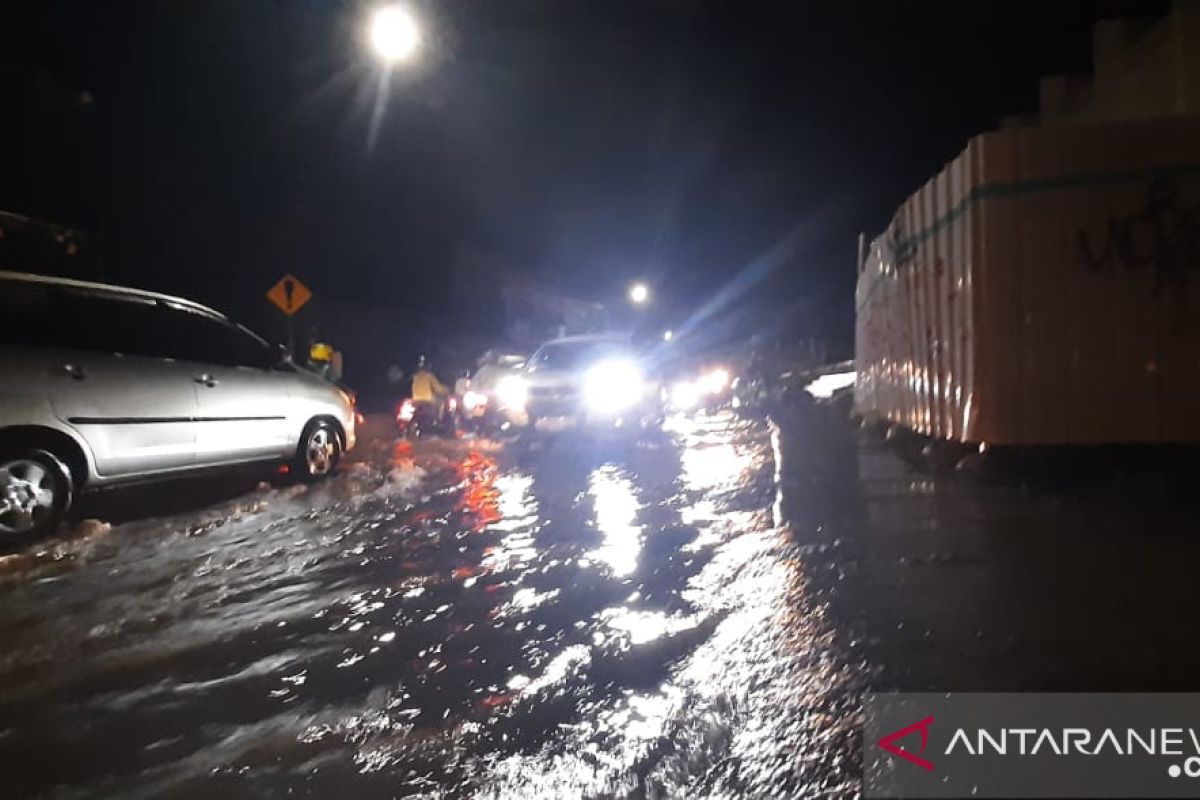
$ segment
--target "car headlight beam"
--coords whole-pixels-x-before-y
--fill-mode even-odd
[[[502,407],[513,409],[524,409],[528,398],[528,382],[520,376],[511,375],[503,378],[496,387],[496,395]]]
[[[639,402],[645,390],[645,385],[640,369],[632,362],[621,358],[601,362],[591,367],[585,374],[583,389],[583,399],[588,409],[599,414],[613,414],[625,411]]]
[[[702,374],[697,382],[697,387],[702,393],[712,395],[719,394],[727,389],[730,384],[730,376],[729,371],[721,367],[709,370]]]
[[[689,381],[680,381],[671,388],[670,399],[671,405],[678,410],[689,410],[695,408],[698,404],[700,400],[700,392],[695,382]]]

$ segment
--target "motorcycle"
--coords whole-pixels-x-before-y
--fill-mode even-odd
[[[406,438],[412,439],[428,435],[437,435],[455,438],[457,434],[457,424],[458,402],[454,396],[448,395],[432,402],[418,402],[406,397],[398,404],[395,417],[399,433]]]

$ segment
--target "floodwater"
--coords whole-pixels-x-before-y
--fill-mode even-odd
[[[198,510],[107,523],[80,521],[64,536],[0,558],[0,754],[6,796],[72,796],[645,797],[843,796],[857,794],[861,768],[856,735],[864,673],[810,582],[805,555],[813,548],[780,515],[789,502],[780,467],[778,432],[766,423],[721,415],[672,418],[666,430],[630,444],[566,438],[532,452],[485,442],[400,444],[380,434],[331,481],[315,487],[264,486]]]

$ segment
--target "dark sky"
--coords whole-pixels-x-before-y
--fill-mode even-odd
[[[856,233],[877,233],[903,198],[961,149],[970,134],[993,127],[1004,113],[1035,110],[1039,74],[1088,71],[1091,21],[1137,3],[1048,1],[1030,7],[1000,3],[706,2],[699,0],[446,0],[411,4],[427,25],[421,63],[394,73],[373,147],[369,128],[380,73],[362,45],[365,4],[327,0],[164,0],[160,2],[39,0],[5,12],[0,207],[100,232],[106,279],[185,294],[235,312],[249,306],[282,271],[294,271],[324,296],[396,308],[442,306],[456,246],[479,248],[585,297],[611,300],[633,276],[649,276],[677,315],[746,282],[755,284],[740,302],[755,313],[789,311],[805,329],[846,339],[850,333]]]

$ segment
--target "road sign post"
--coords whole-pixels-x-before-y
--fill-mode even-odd
[[[312,292],[298,279],[290,274],[286,274],[266,292],[266,297],[281,310],[286,317],[288,328],[288,348],[295,358],[294,323],[294,314],[312,299]]]

